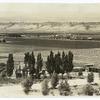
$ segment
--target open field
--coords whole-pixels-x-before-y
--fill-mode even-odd
[[[30,38],[15,38],[11,37],[13,38],[7,37],[9,38],[5,38],[7,42],[7,44],[11,44],[26,45],[36,46],[45,47],[49,47],[64,48],[74,48],[76,49],[81,48],[79,49],[88,48],[100,48],[100,41],[90,40],[57,40],[53,39],[49,40],[51,39],[34,38],[28,37]]]

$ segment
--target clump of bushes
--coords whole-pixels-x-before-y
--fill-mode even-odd
[[[19,80],[20,79],[9,78],[6,76],[6,72],[4,71],[2,71],[0,75],[0,84],[17,84],[21,82],[22,80],[21,79]]]
[[[90,72],[87,77],[87,81],[90,83],[94,81],[94,76],[93,72]]]
[[[94,92],[94,89],[92,85],[88,84],[83,88],[83,90],[84,94],[89,96],[93,96]]]
[[[93,90],[95,91],[95,95],[99,96],[100,94],[100,90],[98,89]]]
[[[67,96],[71,94],[71,90],[69,85],[67,81],[65,79],[65,82],[62,81],[60,84],[59,89],[60,95],[65,96]]]
[[[48,95],[49,91],[48,82],[46,78],[45,78],[42,83],[42,93],[44,96]]]
[[[31,77],[29,77],[23,81],[22,84],[22,85],[24,89],[25,94],[29,94],[30,91],[33,84],[33,81]]]
[[[51,80],[51,85],[53,89],[55,89],[58,83],[58,77],[57,73],[54,72],[52,75]]]

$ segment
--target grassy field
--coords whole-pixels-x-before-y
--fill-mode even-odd
[[[51,47],[66,48],[73,48],[78,49],[81,48],[79,49],[88,48],[100,48],[100,41],[88,40],[59,40],[51,39],[53,40],[47,39],[46,39],[38,38],[40,39],[36,38],[9,38],[11,37],[5,39],[9,42],[6,43],[11,44],[27,45],[40,46],[40,47],[44,46],[47,47]]]

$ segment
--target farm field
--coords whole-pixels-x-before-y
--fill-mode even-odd
[[[100,62],[99,60],[100,58],[100,48],[95,48],[79,49],[74,49],[76,48],[72,49],[64,48],[48,47],[37,46],[31,45],[25,45],[9,44],[0,44],[0,62],[5,62],[7,59],[9,53],[13,53],[14,54],[14,58],[16,62],[23,62],[24,58],[24,54],[25,52],[29,52],[34,51],[34,55],[37,56],[38,53],[41,52],[43,57],[44,61],[46,61],[46,58],[51,50],[55,52],[53,53],[57,53],[59,51],[61,52],[64,51],[67,53],[70,49],[73,53],[74,55],[74,61],[80,63],[90,63],[94,64],[93,63],[99,66]]]

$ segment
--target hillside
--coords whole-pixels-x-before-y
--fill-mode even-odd
[[[26,22],[28,23],[22,22],[7,22],[5,23],[0,23],[0,33],[28,33],[43,32],[49,32],[64,33],[99,33],[100,31],[100,22],[88,22],[84,23],[80,22],[46,22],[36,23],[32,23]]]

